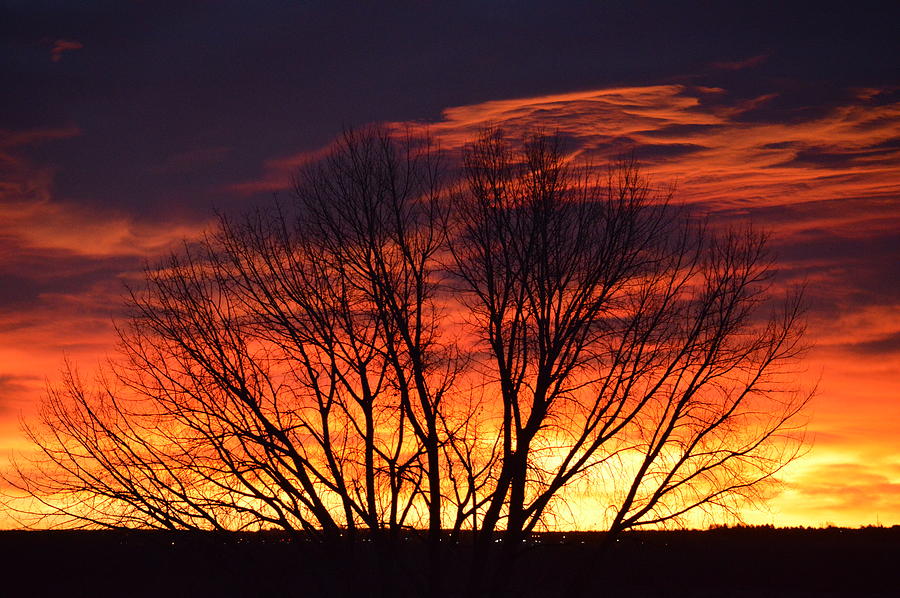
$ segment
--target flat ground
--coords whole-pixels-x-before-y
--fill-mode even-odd
[[[330,552],[314,542],[291,542],[278,533],[227,535],[150,532],[0,531],[0,569],[4,572],[0,595],[9,596],[334,596],[429,595],[424,585],[425,547],[417,537],[406,538],[388,564],[365,542]],[[608,551],[599,552],[600,534],[544,534],[525,547],[505,594],[522,597],[563,595],[577,571],[584,572],[586,596],[647,597],[787,597],[900,596],[900,527],[853,530],[834,528],[814,530],[794,529],[738,528],[703,531],[640,532],[623,535]],[[470,551],[464,542],[445,546],[443,559],[448,595],[461,595],[470,562]],[[401,570],[399,586],[383,589],[384,566]]]

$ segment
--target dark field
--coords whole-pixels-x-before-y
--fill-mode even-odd
[[[383,561],[365,541],[332,553],[314,542],[291,542],[277,533],[229,535],[150,532],[0,532],[0,559],[4,573],[0,596],[339,596],[424,595],[425,547],[415,536],[402,541],[398,557],[390,560],[400,573],[396,587],[383,589]],[[563,595],[578,567],[588,574],[584,596],[660,597],[719,596],[761,597],[900,596],[900,527],[852,530],[835,528],[813,530],[793,529],[736,528],[705,531],[638,532],[623,535],[608,551],[598,554],[601,536],[594,534],[543,534],[524,549],[505,595],[522,597]],[[449,596],[462,595],[469,564],[468,550],[465,542],[444,546],[445,584]]]

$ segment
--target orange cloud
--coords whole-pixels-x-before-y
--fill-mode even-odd
[[[87,209],[77,205],[53,201],[6,202],[0,208],[0,234],[17,239],[21,246],[28,248],[59,249],[86,256],[123,255],[148,256],[157,255],[174,246],[182,239],[193,237],[204,228],[204,224],[174,222],[170,223],[144,223],[136,221],[129,215],[110,211],[105,214],[97,214],[96,209]]]
[[[900,463],[865,463],[836,461],[816,464],[796,473],[791,480],[783,493],[772,501],[774,508],[782,519],[790,519],[806,525],[823,525],[854,526],[879,523],[890,526],[896,522],[896,506],[900,498]],[[765,516],[760,516],[757,522],[767,522]]]
[[[331,144],[320,149],[299,152],[285,157],[267,160],[263,165],[264,173],[260,179],[235,184],[225,187],[224,191],[232,192],[244,195],[250,195],[258,193],[272,193],[284,190],[289,187],[292,177],[300,168],[323,158],[330,152]]]

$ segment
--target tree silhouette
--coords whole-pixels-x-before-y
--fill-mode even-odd
[[[633,161],[619,161],[603,173],[565,157],[556,138],[531,134],[518,144],[494,129],[485,131],[466,148],[459,177],[448,176],[443,155],[429,139],[375,129],[344,133],[327,157],[296,175],[293,198],[237,219],[221,216],[216,229],[145,272],[144,284],[129,293],[130,315],[118,325],[119,351],[97,383],[85,384],[71,366],[60,385],[49,390],[37,424],[25,429],[44,457],[20,464],[9,481],[38,502],[39,525],[223,530],[276,528],[333,546],[362,537],[377,544],[389,569],[404,530],[427,529],[430,593],[441,593],[442,540],[473,541],[470,592],[483,592],[489,568],[498,592],[524,540],[562,514],[573,486],[587,487],[609,505],[590,522],[611,532],[675,522],[693,510],[733,513],[743,500],[752,499],[800,447],[799,413],[808,398],[793,391],[791,368],[803,352],[800,293],[772,300],[764,236],[748,230],[714,234],[648,184]]]
[[[566,161],[556,140],[534,135],[520,149],[512,149],[499,131],[488,131],[471,146],[466,156],[467,189],[458,202],[459,229],[449,238],[457,271],[467,292],[463,300],[487,350],[483,360],[502,407],[502,425],[495,430],[500,448],[478,529],[484,554],[491,534],[502,529],[505,550],[498,569],[507,571],[518,545],[543,521],[552,502],[566,499],[559,491],[585,474],[594,479],[611,505],[603,522],[611,536],[629,528],[662,524],[699,508],[730,509],[736,496],[746,498],[796,453],[797,444],[785,441],[806,398],[786,391],[783,366],[801,354],[800,294],[788,298],[768,320],[758,320],[770,271],[764,236],[748,231],[712,235],[671,205],[671,192],[655,194],[632,161],[619,161],[600,182]],[[483,553],[474,562],[489,562]]]

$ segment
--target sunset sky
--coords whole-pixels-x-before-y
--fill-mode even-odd
[[[125,281],[140,275],[141,266],[207,227],[216,210],[236,213],[286,188],[295,169],[318,154],[345,127],[371,123],[428,124],[432,133],[451,153],[487,124],[559,132],[573,154],[586,154],[598,161],[632,149],[656,182],[677,182],[678,198],[709,214],[713,223],[749,222],[770,232],[778,270],[776,284],[807,283],[810,308],[808,338],[815,346],[805,363],[801,383],[819,389],[809,414],[810,451],[784,473],[784,489],[762,510],[745,513],[748,522],[781,525],[900,525],[900,44],[888,2],[854,2],[835,12],[814,4],[666,2],[212,2],[54,2],[5,0],[0,11],[0,431],[0,468],[12,452],[28,450],[18,422],[29,417],[68,356],[83,371],[92,371],[111,350]]]

